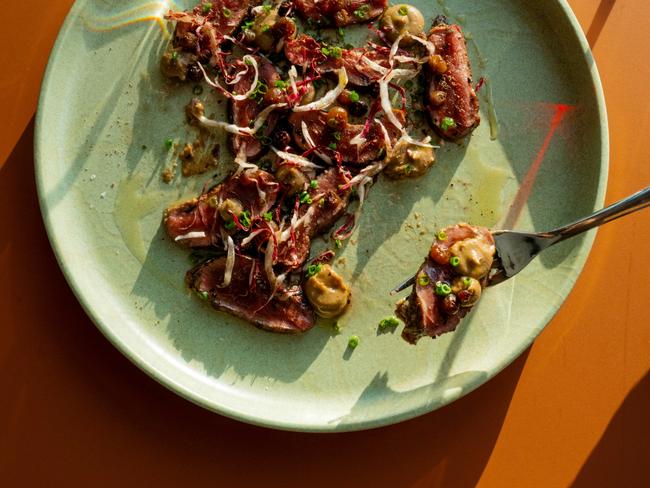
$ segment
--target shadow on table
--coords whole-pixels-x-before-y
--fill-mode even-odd
[[[573,488],[606,486],[647,487],[650,480],[650,373],[649,371],[629,393],[613,417],[601,438],[581,469],[572,485]]]
[[[589,45],[593,50],[603,29],[615,5],[616,0],[601,0],[593,20],[588,29],[586,35]]]

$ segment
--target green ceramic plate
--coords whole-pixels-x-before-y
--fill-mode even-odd
[[[477,81],[482,76],[489,80],[480,91],[483,122],[467,145],[444,145],[433,170],[419,181],[395,183],[380,179],[372,190],[357,233],[337,257],[336,267],[353,286],[353,304],[341,321],[343,332],[336,336],[328,322],[299,337],[262,332],[226,314],[215,312],[184,290],[183,277],[189,265],[187,253],[166,240],[160,226],[162,208],[198,191],[208,177],[176,180],[171,186],[161,182],[160,172],[174,158],[163,142],[170,137],[180,143],[193,137],[184,123],[183,105],[191,98],[192,86],[170,87],[159,73],[158,60],[166,42],[161,22],[137,19],[160,15],[169,5],[128,0],[78,0],[70,12],[53,51],[41,93],[36,136],[36,172],[43,215],[52,245],[68,280],[84,308],[109,340],[148,374],[189,400],[222,414],[255,424],[304,431],[340,431],[378,427],[423,414],[459,398],[491,378],[527,348],[561,305],[577,279],[592,243],[593,233],[569,241],[545,253],[516,278],[489,291],[457,332],[411,346],[401,340],[398,333],[378,333],[378,321],[392,312],[395,299],[387,294],[391,287],[414,271],[427,251],[434,229],[462,220],[491,227],[502,224],[520,187],[532,188],[516,227],[539,230],[566,223],[601,206],[606,185],[608,146],[606,118],[600,83],[590,50],[565,0],[483,0],[413,1],[430,18],[443,11],[465,26]],[[355,351],[346,349],[349,335],[358,334],[361,343]],[[225,173],[231,163],[225,157],[218,172]],[[208,100],[218,116],[221,107]]]

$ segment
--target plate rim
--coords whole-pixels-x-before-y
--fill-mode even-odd
[[[50,217],[45,195],[43,170],[46,158],[42,153],[44,127],[43,123],[48,87],[58,53],[82,3],[89,0],[75,0],[61,27],[49,56],[47,66],[42,80],[35,120],[34,139],[34,165],[36,185],[40,212],[53,253],[68,285],[86,314],[104,337],[137,367],[170,391],[201,407],[232,419],[263,427],[296,432],[344,432],[365,430],[391,425],[432,412],[466,395],[487,382],[508,366],[526,350],[545,328],[565,302],[582,272],[592,249],[597,229],[591,231],[585,235],[584,244],[585,253],[575,267],[577,272],[569,285],[567,294],[557,309],[548,311],[540,321],[541,326],[538,332],[533,334],[500,363],[486,374],[480,382],[474,382],[433,404],[426,403],[402,413],[343,424],[314,423],[310,424],[293,420],[278,420],[233,409],[182,384],[151,362],[144,358],[118,335],[93,308],[70,267],[66,265],[66,260],[54,228],[54,223]],[[569,23],[576,40],[591,63],[589,71],[595,97],[600,125],[601,169],[598,180],[598,186],[595,196],[595,204],[601,207],[604,203],[609,173],[609,127],[604,92],[596,62],[583,30],[567,0],[550,0],[560,7]]]

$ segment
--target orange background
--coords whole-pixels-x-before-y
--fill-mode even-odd
[[[528,351],[489,383],[448,407],[396,426],[352,434],[312,435],[273,431],[242,424],[202,410],[161,387],[119,354],[92,325],[68,288],[52,254],[39,213],[34,181],[32,143],[38,90],[51,46],[72,0],[3,0],[3,21],[0,36],[0,446],[0,486],[152,485],[285,486],[465,487],[650,486],[650,213],[640,213],[601,228],[583,274],[562,309]],[[649,152],[650,114],[648,99],[650,4],[643,0],[570,0],[594,50],[605,89],[611,133],[611,166],[607,202],[612,202],[650,184]]]

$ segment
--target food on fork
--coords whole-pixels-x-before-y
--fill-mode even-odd
[[[441,230],[437,235],[424,262],[416,273],[411,294],[396,304],[396,315],[406,323],[401,336],[408,342],[414,344],[422,337],[428,336],[434,338],[444,333],[455,330],[461,320],[478,301],[487,282],[487,278],[492,265],[495,253],[494,239],[488,229],[462,223]]]

